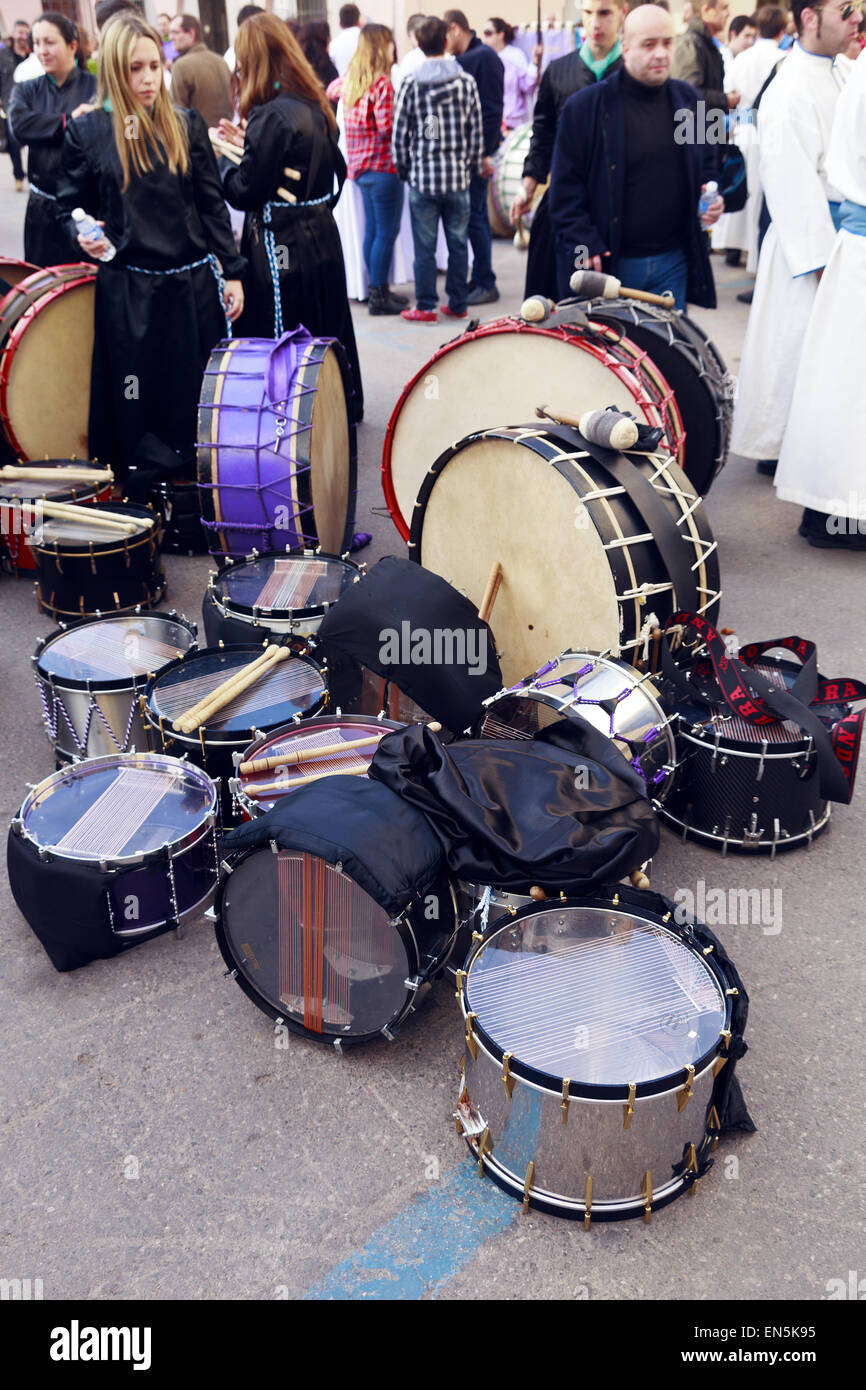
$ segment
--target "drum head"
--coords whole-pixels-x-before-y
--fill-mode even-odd
[[[38,845],[49,848],[62,857],[94,861],[106,860],[114,862],[159,849],[167,843],[177,843],[196,830],[216,808],[215,786],[205,774],[181,761],[148,755],[119,755],[81,761],[46,779],[30,793],[19,812],[25,833]]]
[[[126,685],[180,657],[195,645],[195,635],[190,626],[176,621],[168,615],[150,614],[96,620],[80,624],[49,639],[39,653],[37,667],[39,674],[62,685],[96,688]]]
[[[602,907],[562,906],[524,913],[494,930],[471,960],[465,987],[468,1007],[477,1015],[477,1025],[503,1053],[510,1053],[521,1067],[550,1079],[557,1091],[564,1076],[580,1087],[640,1085],[671,1077],[712,1054],[728,1012],[721,986],[698,953],[667,929],[628,913]]]
[[[304,720],[297,726],[292,725],[253,745],[246,751],[243,761],[253,760],[260,761],[291,753],[298,761],[265,771],[239,775],[240,789],[260,814],[270,810],[281,796],[314,778],[338,774],[365,775],[375,753],[379,739],[391,730],[404,726],[395,722],[359,716],[340,717],[323,715]],[[343,744],[345,750],[315,757],[318,749]],[[268,788],[267,796],[258,789]]]
[[[326,687],[322,673],[316,664],[307,657],[293,656],[281,662],[214,715],[206,724],[207,739],[224,734],[228,740],[251,729],[272,727],[284,723],[297,715],[302,717],[315,712],[324,698]],[[158,674],[151,686],[147,697],[148,713],[153,722],[171,724],[225,681],[262,654],[262,648],[229,647],[222,650],[205,650],[189,656]],[[189,735],[196,742],[197,735]]]
[[[421,564],[445,579],[479,605],[493,566],[498,560],[505,573],[490,619],[505,681],[508,686],[541,667],[551,654],[578,647],[601,651],[616,650],[619,637],[618,609],[614,581],[599,534],[592,525],[576,526],[583,505],[567,478],[532,449],[516,447],[509,439],[483,438],[460,450],[437,476],[424,509],[419,558]]]
[[[549,332],[501,319],[455,341],[427,364],[408,386],[388,424],[383,458],[383,486],[391,514],[403,538],[408,537],[415,502],[428,469],[444,450],[471,432],[506,425],[537,425],[536,406],[565,403],[573,415],[613,405],[652,425],[660,423],[655,406],[630,370],[598,345],[570,330]]]
[[[10,443],[23,458],[87,456],[91,366],[93,348],[95,283],[92,276],[80,281],[71,281],[50,291],[19,321],[6,343],[0,365],[0,410]]]
[[[333,348],[328,348],[322,360],[317,379],[317,388],[312,413],[311,452],[311,480],[313,507],[319,543],[324,551],[339,553],[346,545],[347,515],[354,515],[354,499],[351,494],[354,486],[350,461],[350,435],[343,375],[337,355]]]
[[[351,877],[315,856],[287,849],[275,854],[268,848],[253,850],[236,862],[223,884],[219,909],[218,937],[226,962],[240,973],[245,990],[262,1006],[309,1033],[359,1039],[376,1035],[405,1011],[410,962],[405,943],[385,912]]]
[[[101,549],[117,552],[122,550],[124,541],[129,549],[154,536],[154,517],[112,505],[103,509],[126,517],[136,525],[136,530],[128,533],[117,529],[109,529],[88,518],[86,509],[81,507],[81,520],[46,517],[37,535],[32,543],[35,550],[43,550],[56,545],[63,551],[75,551],[92,545],[97,552]]]
[[[226,611],[227,616],[238,615],[284,617],[317,616],[338,600],[346,589],[360,574],[359,567],[337,556],[305,553],[263,555],[231,565],[212,581],[210,588],[213,597]]]

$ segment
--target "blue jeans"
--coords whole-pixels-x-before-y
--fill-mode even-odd
[[[394,246],[399,230],[403,207],[403,184],[396,174],[378,171],[365,171],[355,179],[363,197],[366,223],[363,250],[364,259],[372,286],[388,286],[391,261]]]
[[[448,265],[445,286],[449,306],[455,313],[462,314],[466,308],[468,261],[467,234],[470,216],[470,197],[468,189],[440,195],[423,194],[410,185],[410,208],[414,247],[414,271],[417,308],[431,312],[439,304],[436,283],[436,247],[439,221],[441,217],[448,249]]]
[[[674,307],[685,312],[688,274],[687,258],[684,252],[678,250],[649,257],[619,257],[616,262],[615,275],[625,287],[661,294],[669,290],[674,294]]]
[[[469,188],[471,209],[469,221],[469,238],[473,251],[473,267],[469,289],[479,288],[488,290],[496,287],[496,278],[492,268],[492,238],[488,210],[488,188],[490,180],[478,174],[472,174]]]

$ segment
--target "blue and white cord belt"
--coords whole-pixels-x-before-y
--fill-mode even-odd
[[[129,265],[123,267],[129,271],[150,276],[163,276],[180,274],[208,264],[216,280],[221,303],[226,320],[226,330],[228,338],[232,338],[232,324],[226,308],[225,293],[225,281],[219,261],[213,253],[209,254],[195,262],[178,267],[162,270],[156,270]]]
[[[273,337],[280,338],[284,332],[283,325],[282,308],[279,281],[279,269],[276,256],[276,245],[272,225],[272,210],[276,207],[281,209],[311,207],[330,202],[334,194],[329,194],[312,200],[291,204],[281,200],[277,202],[269,201],[263,205],[263,239],[272,281],[274,297],[274,326]]]

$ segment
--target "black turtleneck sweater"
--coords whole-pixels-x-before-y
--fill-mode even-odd
[[[621,256],[655,256],[685,247],[689,210],[687,203],[687,185],[684,149],[674,139],[674,115],[671,108],[667,83],[654,87],[638,83],[624,69],[621,74],[621,93],[625,124],[625,143],[626,161]]]

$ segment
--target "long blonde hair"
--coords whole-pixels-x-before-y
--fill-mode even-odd
[[[162,77],[162,42],[157,32],[142,18],[133,12],[121,12],[106,25],[101,37],[98,62],[98,101],[109,103],[116,146],[123,173],[123,189],[128,189],[132,172],[138,175],[152,171],[157,163],[166,163],[172,173],[186,174],[189,168],[188,131],[172,104]],[[130,88],[131,53],[140,38],[152,39],[160,56],[160,84],[150,113],[133,95]]]
[[[353,107],[380,76],[391,76],[393,35],[388,27],[378,24],[368,24],[361,29],[357,47],[346,73],[341,94],[345,110]]]
[[[318,104],[332,134],[336,134],[336,124],[333,109],[326,97],[321,83],[286,23],[271,13],[259,13],[244,21],[238,30],[235,41],[235,54],[238,74],[234,77],[240,116],[246,118],[252,109],[280,96],[298,96],[307,98]]]

